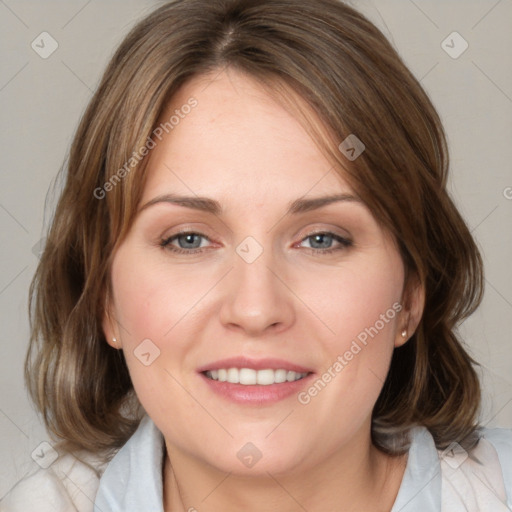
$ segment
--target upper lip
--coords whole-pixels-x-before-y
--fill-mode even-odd
[[[198,372],[204,372],[213,370],[235,368],[248,368],[256,370],[271,369],[275,370],[282,369],[299,373],[311,373],[312,370],[297,364],[285,360],[273,358],[268,358],[256,359],[243,356],[238,356],[215,361],[204,365],[198,368]]]

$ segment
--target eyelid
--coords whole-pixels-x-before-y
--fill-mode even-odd
[[[353,238],[349,231],[347,230],[331,224],[317,223],[312,227],[308,227],[305,231],[299,230],[293,238],[300,238],[301,240],[306,237],[321,233],[329,233],[340,237],[349,240],[353,240]]]
[[[169,234],[160,235],[160,239],[167,239],[183,234],[195,234],[200,235],[206,238],[211,241],[215,238],[221,237],[215,231],[209,228],[202,223],[193,224],[185,224],[184,226],[177,228],[171,228],[164,231],[164,233],[171,233]],[[200,224],[200,226],[196,225]]]
[[[317,235],[326,235],[331,237],[334,241],[338,243],[338,246],[322,249],[317,249],[310,247],[304,247],[304,249],[308,249],[314,253],[325,254],[334,252],[338,250],[346,249],[354,245],[352,238],[337,234],[336,232],[327,230],[321,230],[317,231],[314,231],[301,237],[299,242],[295,243],[293,247],[300,246],[306,240]]]
[[[205,234],[198,230],[193,230],[185,228],[175,232],[171,234],[160,238],[160,245],[166,246],[170,244],[173,240],[178,238],[182,236],[193,234],[205,239],[211,243],[213,241],[211,237]],[[200,249],[205,249],[204,247]],[[186,251],[189,252],[191,251]]]
[[[332,238],[335,243],[338,243],[334,247],[324,248],[302,247],[311,253],[318,256],[331,254],[340,251],[345,250],[353,246],[354,244],[351,236],[340,235],[333,230],[315,228],[311,228],[308,232],[300,237],[298,242],[294,243],[293,247],[301,248],[301,244],[306,240],[316,235],[326,235]],[[212,243],[212,239],[207,235],[197,230],[187,228],[183,228],[178,231],[166,237],[160,239],[159,246],[164,249],[176,254],[187,255],[191,255],[211,250],[211,246],[186,249],[172,245],[172,242],[181,236],[190,235],[196,235]]]

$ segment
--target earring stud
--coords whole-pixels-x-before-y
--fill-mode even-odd
[[[113,341],[113,343],[117,344],[117,340],[114,336]]]
[[[401,336],[404,338],[406,338],[407,334],[407,330],[405,328],[403,331],[402,329]]]

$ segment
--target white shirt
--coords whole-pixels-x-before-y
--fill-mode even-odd
[[[136,432],[116,454],[107,466],[95,463],[93,456],[88,461],[93,467],[78,461],[70,455],[62,456],[46,470],[41,469],[15,486],[0,503],[0,512],[71,512],[163,512],[162,472],[164,451],[163,436],[149,417],[145,416]],[[512,512],[512,429],[483,429],[483,437],[469,456],[456,445],[452,449],[442,452],[436,449],[433,438],[425,427],[415,427],[411,433],[411,441],[406,468],[397,497],[391,512]]]

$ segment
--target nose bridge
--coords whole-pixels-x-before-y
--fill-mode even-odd
[[[276,255],[267,236],[266,242],[260,243],[255,237],[249,236],[236,246],[234,257],[234,267],[229,277],[230,281],[229,292],[223,303],[221,317],[222,322],[226,325],[235,325],[253,335],[263,332],[269,327],[278,328],[283,328],[291,323],[294,317],[293,310],[292,298],[286,287],[276,276],[279,272]]]

